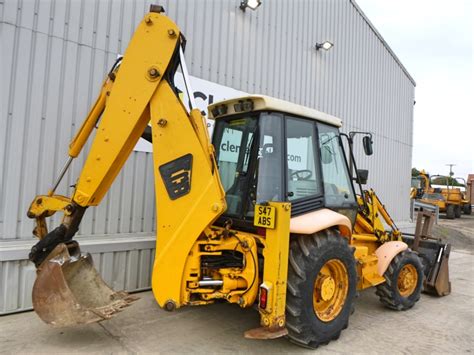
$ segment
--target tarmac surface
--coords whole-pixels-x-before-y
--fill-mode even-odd
[[[446,237],[451,241],[451,236],[459,236],[450,229],[462,225],[458,232],[466,239],[452,250],[449,264],[452,286],[452,295],[440,298],[424,294],[413,309],[402,312],[393,311],[382,307],[373,289],[361,292],[349,325],[338,340],[314,350],[305,349],[294,345],[284,338],[262,341],[244,339],[243,332],[259,326],[258,312],[253,309],[242,310],[237,305],[222,304],[200,307],[186,307],[171,313],[161,310],[156,303],[150,291],[137,294],[141,299],[109,321],[71,328],[56,329],[46,325],[32,312],[28,312],[0,317],[0,353],[150,353],[209,353],[213,354],[230,353],[365,353],[398,353],[421,354],[446,353],[456,354],[474,351],[474,259],[472,245],[474,234],[474,216],[464,216],[458,222],[441,220],[439,226],[447,229]]]

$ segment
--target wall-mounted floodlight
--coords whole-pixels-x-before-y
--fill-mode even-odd
[[[326,41],[322,43],[316,43],[315,48],[316,50],[323,49],[327,51],[333,47],[333,43],[329,42],[330,41]]]
[[[240,5],[240,9],[245,12],[246,8],[250,8],[251,10],[255,10],[261,5],[262,1],[260,0],[243,0]]]

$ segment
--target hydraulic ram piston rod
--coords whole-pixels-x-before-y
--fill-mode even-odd
[[[202,280],[200,281],[199,282],[199,286],[219,286],[223,285],[223,281],[221,280]]]
[[[65,174],[71,163],[73,159],[73,157],[69,157],[62,169],[52,188],[48,191],[48,196],[52,196],[54,193]]]

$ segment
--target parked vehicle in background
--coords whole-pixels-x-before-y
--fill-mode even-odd
[[[465,179],[461,178],[457,178],[441,175],[434,175],[430,177],[428,174],[423,171],[420,175],[421,179],[428,182],[428,184],[425,183],[422,189],[422,194],[419,189],[415,196],[419,196],[421,193],[421,197],[414,197],[421,202],[438,206],[439,212],[444,213],[448,219],[460,218],[463,212],[470,215],[472,210],[471,205],[470,196],[467,192],[467,187]],[[413,191],[410,195],[413,196]]]

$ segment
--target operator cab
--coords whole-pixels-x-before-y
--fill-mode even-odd
[[[209,106],[209,117],[215,120],[213,139],[221,181],[226,192],[227,211],[222,217],[252,223],[256,204],[263,204],[269,201],[289,201],[292,205],[292,217],[326,207],[346,215],[354,224],[357,211],[357,204],[353,186],[349,176],[348,167],[339,133],[340,119],[315,110],[284,101],[264,96],[249,96],[222,102]]]

